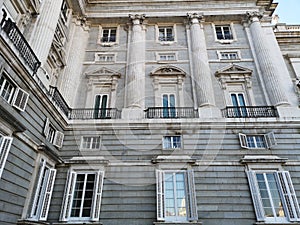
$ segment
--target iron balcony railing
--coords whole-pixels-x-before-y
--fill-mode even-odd
[[[250,118],[269,117],[278,117],[278,114],[276,108],[273,106],[241,106],[237,107],[233,106],[229,106],[222,110],[222,112],[223,116],[227,118]]]
[[[174,36],[171,36],[167,35],[169,36],[163,36],[159,37],[159,41],[166,41],[166,42],[170,41],[174,41]]]
[[[152,119],[152,118],[156,119],[161,118],[197,118],[199,117],[198,110],[191,107],[150,107],[145,110],[146,116],[146,118]]]
[[[115,108],[109,108],[97,109],[91,108],[93,109],[89,109],[83,108],[85,109],[72,109],[70,110],[68,118],[73,120],[82,119],[120,119],[121,117],[121,111]]]
[[[71,110],[61,94],[58,90],[57,87],[50,86],[49,88],[49,92],[48,93],[50,97],[56,106],[61,109],[62,112],[68,117],[69,114]]]
[[[11,40],[13,44],[16,48],[20,54],[20,55],[25,62],[30,68],[33,72],[33,74],[37,74],[36,73],[41,64],[34,52],[26,40],[21,32],[16,25],[10,18],[6,19],[7,15],[7,14],[4,9],[2,9],[3,13],[3,17],[0,24],[2,30],[6,33],[7,37]]]

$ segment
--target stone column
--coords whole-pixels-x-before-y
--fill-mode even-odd
[[[282,69],[282,63],[278,63],[278,59],[275,57],[282,57],[281,53],[276,54],[276,46],[271,45],[270,43],[274,43],[269,40],[269,38],[267,34],[262,27],[260,21],[261,15],[257,12],[252,12],[248,14],[250,25],[250,32],[253,42],[254,49],[259,65],[262,75],[263,80],[266,87],[271,104],[275,106],[290,105],[287,97],[284,91],[282,82],[287,82],[280,78]]]
[[[143,24],[144,18],[145,20],[145,15],[130,15],[129,17],[132,23],[129,32],[130,36],[128,46],[128,51],[129,51],[127,63],[126,83],[125,90],[126,90],[125,97],[125,108],[122,113],[124,118],[131,119],[143,118],[143,111],[145,107],[145,28]]]
[[[70,25],[70,33],[69,31],[70,40],[67,46],[66,59],[66,63],[67,65],[63,73],[59,78],[58,87],[61,93],[69,105],[69,106],[74,107],[76,106],[76,101],[75,103],[77,97],[83,96],[83,93],[79,90],[79,86],[82,78],[83,80],[84,78],[82,75],[82,69],[85,53],[86,46],[88,42],[89,34],[89,27],[83,19],[79,18],[74,20]],[[82,87],[81,90],[85,90]]]
[[[190,33],[190,51],[192,71],[192,77],[194,86],[194,90],[196,93],[196,99],[193,101],[197,101],[197,106],[199,107],[199,111],[200,117],[220,117],[221,115],[220,110],[215,107],[215,103],[214,92],[212,84],[211,73],[208,60],[207,49],[204,31],[201,21],[204,17],[196,13],[188,14]]]
[[[30,42],[32,48],[42,64],[42,67],[46,63],[49,52],[51,47],[59,17],[63,0],[43,0],[42,3],[39,16],[31,37]]]

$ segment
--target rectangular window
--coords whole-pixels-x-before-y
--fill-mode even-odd
[[[110,110],[109,112],[107,105],[108,107],[108,95],[106,94],[100,94],[95,96],[94,113],[94,118],[97,119],[102,118],[100,119],[110,118]]]
[[[115,28],[103,28],[102,33],[102,37],[101,41],[105,43],[116,42],[117,29]]]
[[[46,221],[47,219],[50,204],[56,173],[56,169],[50,168],[48,164],[47,166],[46,160],[42,159],[39,166],[38,177],[36,185],[36,190],[32,205],[31,213],[30,214],[30,218],[34,220]]]
[[[273,132],[270,132],[266,134],[256,135],[247,135],[240,133],[239,136],[240,143],[242,148],[252,149],[259,148],[270,148],[275,145],[276,145],[276,140]]]
[[[230,25],[217,25],[219,26],[215,26],[215,30],[217,39],[220,40],[233,40],[233,37]]]
[[[47,140],[55,146],[59,148],[61,148],[63,143],[64,135],[63,133],[55,129],[53,125],[50,122],[49,118],[46,118],[44,129],[44,131],[43,132]]]
[[[220,52],[220,59],[223,60],[235,60],[239,59],[239,57],[238,52]]]
[[[95,60],[95,61],[104,62],[114,62],[115,60],[115,54],[106,54],[98,53],[97,55],[96,53]]]
[[[20,88],[15,85],[5,74],[3,71],[2,74],[0,76],[0,95],[5,101],[21,111],[24,111],[27,104],[29,98],[29,94]]]
[[[174,222],[185,221],[193,221],[197,220],[197,211],[195,189],[194,184],[193,171],[190,170],[186,171],[185,170],[179,171],[166,171],[158,170],[156,176],[157,174],[157,220],[160,221]]]
[[[163,111],[162,111],[164,119],[165,118],[172,118],[176,117],[176,108],[175,95],[173,94],[163,94],[162,99]]]
[[[13,139],[12,137],[4,136],[0,134],[0,179],[3,172],[4,168],[8,155]]]
[[[163,139],[163,149],[176,149],[181,148],[181,136],[164,136]]]
[[[81,149],[100,149],[100,141],[101,141],[100,137],[82,137]]]
[[[251,170],[247,172],[253,202],[258,222],[259,221],[281,223],[296,221],[300,221],[300,212],[299,207],[293,185],[288,171],[253,171]]]
[[[174,41],[174,34],[173,27],[159,27],[158,30],[159,33],[158,38],[159,41]]]
[[[175,53],[159,53],[159,57],[158,60],[161,61],[175,61],[176,59],[176,57]]]
[[[61,221],[99,221],[100,208],[101,202],[102,189],[103,185],[104,171],[90,172],[70,171],[67,183],[67,186],[65,194],[63,208],[61,216]]]
[[[246,109],[246,104],[245,100],[244,95],[243,93],[232,93],[230,94],[231,98],[232,104],[235,108],[233,109],[232,116],[237,117],[246,117],[248,116],[247,107]]]

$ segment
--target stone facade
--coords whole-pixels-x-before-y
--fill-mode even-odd
[[[69,1],[31,0],[5,0],[1,2],[0,58],[0,225],[25,224],[51,225],[68,224],[139,225],[186,224],[205,225],[300,224],[300,213],[298,201],[300,194],[300,112],[298,107],[300,92],[300,36],[299,27],[270,23],[277,4],[271,0],[181,1],[155,0],[151,1],[83,0]]]

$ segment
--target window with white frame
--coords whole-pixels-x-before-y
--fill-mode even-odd
[[[194,221],[198,219],[197,212],[196,195],[194,183],[194,178],[192,170],[180,170],[174,171],[170,170],[156,170],[157,188],[157,220],[160,221],[172,222],[189,221]]]
[[[115,62],[115,54],[100,53],[96,53],[95,56],[95,61],[100,62]]]
[[[61,221],[99,221],[100,210],[102,193],[103,182],[104,176],[104,171],[90,171],[70,170],[67,182],[66,187],[62,212],[61,217]]]
[[[102,28],[102,32],[101,41],[103,43],[112,43],[116,42],[117,36],[117,28]]]
[[[299,206],[290,175],[288,171],[260,170],[248,170],[247,173],[251,193],[256,215],[258,221],[262,222],[275,223],[285,223],[289,222],[300,221],[300,213]]]
[[[13,139],[12,137],[2,135],[1,133],[0,136],[0,178],[1,178],[4,168],[8,155]]]
[[[252,149],[259,148],[270,148],[275,145],[276,145],[276,141],[275,136],[273,132],[268,132],[270,133],[264,134],[251,135],[239,133],[239,137],[240,143],[242,148]]]
[[[177,60],[176,55],[177,54],[173,52],[171,53],[157,53],[157,60],[160,61],[175,61]]]
[[[163,139],[163,149],[180,149],[181,147],[181,136],[177,135],[175,136],[164,136]]]
[[[174,30],[173,26],[168,26],[164,27],[160,26],[158,28],[159,35],[158,33],[158,40],[163,42],[168,41],[174,41]]]
[[[101,139],[99,136],[96,136],[92,137],[82,137],[81,145],[81,149],[94,150],[100,149]]]
[[[44,129],[44,131],[43,132],[47,140],[55,146],[59,148],[61,148],[63,143],[64,135],[63,133],[55,129],[55,127],[50,122],[49,118],[46,118]]]
[[[27,104],[29,98],[29,94],[22,89],[17,86],[8,76],[3,70],[0,76],[0,95],[5,101],[21,111],[24,111]]]
[[[53,189],[56,173],[56,169],[52,168],[46,161],[45,159],[41,159],[39,166],[37,181],[35,187],[35,191],[36,191],[33,199],[32,204],[30,215],[30,219],[35,220],[42,221],[46,221],[47,219]]]
[[[219,59],[224,60],[236,60],[240,59],[239,53],[236,51],[222,51],[218,52]]]
[[[215,31],[217,40],[233,40],[233,35],[232,30],[230,25],[215,25]]]

